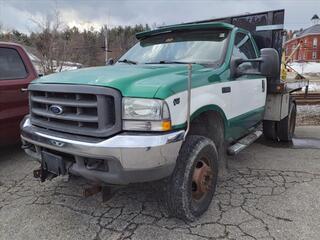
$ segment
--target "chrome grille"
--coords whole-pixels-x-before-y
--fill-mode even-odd
[[[49,129],[58,131],[90,136],[101,137],[106,137],[115,134],[121,130],[121,94],[115,89],[94,86],[74,85],[46,84],[31,84],[29,88],[30,112],[32,124]],[[57,108],[59,112],[52,111]]]

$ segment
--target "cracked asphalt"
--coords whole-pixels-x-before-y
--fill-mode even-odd
[[[298,127],[296,134],[299,140],[297,145],[293,146],[271,143],[261,139],[237,156],[229,158],[229,170],[219,181],[214,199],[208,211],[198,220],[194,222],[184,222],[174,218],[170,218],[164,208],[160,185],[156,183],[134,185],[118,189],[113,198],[106,202],[102,202],[100,194],[85,198],[82,195],[83,188],[89,184],[78,178],[71,178],[69,182],[62,178],[58,178],[42,183],[32,177],[32,171],[37,167],[36,163],[29,161],[27,156],[17,147],[0,150],[0,239],[92,239],[96,240],[133,239],[235,239],[239,240],[250,239],[320,239],[320,126]],[[312,145],[308,145],[308,138],[312,138]]]

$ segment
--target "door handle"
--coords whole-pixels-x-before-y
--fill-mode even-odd
[[[222,87],[222,93],[227,93],[231,92],[231,87]]]
[[[23,92],[27,92],[28,90],[28,88],[21,88],[20,90],[23,94]]]

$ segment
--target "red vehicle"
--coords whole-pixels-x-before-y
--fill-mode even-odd
[[[30,82],[38,76],[36,71],[31,61],[23,47],[17,44],[4,42],[0,42],[0,145],[7,145],[19,142],[20,138],[20,130],[19,125],[22,119],[28,112],[28,98],[27,87]]]

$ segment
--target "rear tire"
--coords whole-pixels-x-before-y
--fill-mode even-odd
[[[292,141],[292,139],[294,135],[296,120],[296,104],[295,102],[291,100],[290,103],[289,107],[289,111],[288,116],[283,119],[279,122],[278,132],[278,136],[281,141]]]
[[[176,162],[176,166],[174,171],[167,183],[166,200],[169,213],[174,216],[188,221],[192,221],[203,214],[208,208],[212,200],[216,187],[218,172],[218,152],[214,142],[207,138],[202,136],[190,135],[183,144]]]

